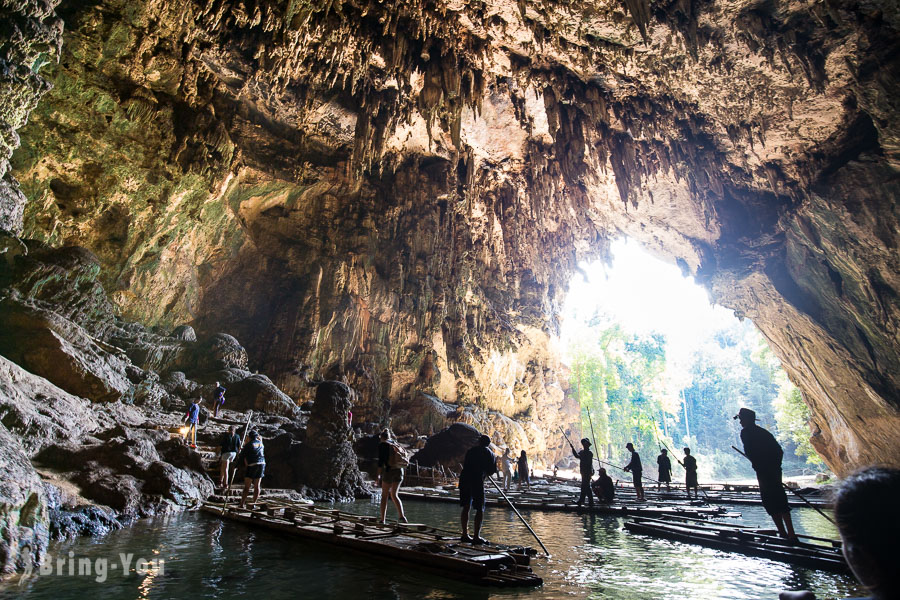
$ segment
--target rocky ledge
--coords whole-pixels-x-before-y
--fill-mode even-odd
[[[296,490],[311,498],[345,499],[367,491],[350,444],[350,428],[346,418],[356,394],[345,384],[323,381],[317,386],[311,412],[305,412],[265,376],[248,370],[247,352],[234,337],[221,332],[198,339],[190,327],[179,327],[168,333],[118,319],[97,278],[101,268],[92,253],[80,248],[53,248],[12,238],[8,243],[20,244],[28,251],[0,264],[0,454],[5,457],[0,466],[0,572],[6,573],[41,559],[49,539],[84,534],[102,534],[139,518],[194,508],[213,493],[218,442],[228,425],[247,422],[249,411],[266,444],[270,470],[263,485]],[[197,449],[190,448],[179,431],[188,404],[198,398],[202,404]],[[210,416],[212,393],[217,381],[227,387],[226,406],[217,419]]]

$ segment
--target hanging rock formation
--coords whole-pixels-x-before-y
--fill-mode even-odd
[[[218,0],[202,3],[103,0],[62,5],[56,14],[66,23],[60,62],[41,71],[54,86],[23,128],[12,171],[26,196],[24,235],[55,245],[84,245],[99,258],[102,282],[123,316],[166,327],[190,321],[203,336],[225,330],[244,342],[251,363],[293,398],[308,396],[307,382],[341,378],[359,392],[361,418],[385,421],[428,395],[480,420],[509,418],[519,424],[527,444],[550,458],[565,450],[550,432],[577,419],[553,342],[568,279],[582,259],[603,255],[609,239],[627,234],[697,277],[719,302],[752,319],[767,337],[813,410],[813,443],[838,473],[870,462],[900,463],[900,290],[898,246],[900,11],[893,0],[750,0],[586,2],[531,1],[275,2],[268,0]],[[21,26],[2,47],[6,58],[37,71],[34,54],[10,55],[9,47],[48,47],[38,29]],[[4,206],[4,218],[15,223],[15,209]],[[37,14],[23,0],[17,14]],[[31,82],[31,97],[47,89]],[[15,97],[0,97],[7,112]]]

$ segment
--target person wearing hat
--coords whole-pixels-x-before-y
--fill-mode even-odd
[[[264,476],[265,466],[264,447],[261,438],[256,430],[252,430],[247,435],[248,439],[243,448],[239,457],[245,466],[244,487],[240,504],[240,508],[244,508],[249,491],[252,483],[254,490],[253,504],[258,501],[261,489],[261,480]]]
[[[636,496],[638,501],[645,501],[643,486],[642,488],[642,465],[641,460],[632,443],[630,442],[626,444],[626,448],[631,454],[631,460],[623,469],[624,471],[632,473],[634,488],[635,486]]]
[[[480,536],[485,506],[484,477],[489,477],[497,472],[496,465],[496,458],[489,448],[491,441],[487,435],[480,435],[477,445],[468,450],[465,456],[459,480],[460,503],[462,508],[461,517],[462,534],[460,541],[464,543],[483,544],[488,543]],[[474,522],[474,536],[468,537],[468,523],[470,510],[473,505],[476,511]]]
[[[580,441],[584,449],[576,451],[574,445],[570,444],[573,455],[580,460],[581,487],[580,496],[576,506],[582,506],[586,496],[589,502],[589,506],[593,507],[594,503],[591,487],[591,480],[593,473],[593,455],[590,449],[591,443],[588,438],[584,438]]]
[[[682,464],[685,470],[686,484],[686,489],[688,498],[692,497],[690,491],[693,486],[696,498],[699,498],[699,488],[697,472],[697,462],[695,457],[691,455],[691,450],[686,446],[683,450],[685,457]]]
[[[740,435],[745,454],[756,472],[763,506],[774,522],[781,536],[788,539],[797,539],[793,526],[788,502],[782,481],[782,464],[783,450],[771,433],[756,424],[756,412],[742,407],[734,418],[740,421],[742,429]]]
[[[665,483],[668,492],[670,488],[672,469],[671,461],[669,458],[667,449],[661,449],[661,452],[657,459],[658,467],[658,483],[657,488],[659,492],[662,483]]]

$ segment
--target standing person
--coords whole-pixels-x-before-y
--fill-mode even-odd
[[[522,450],[517,462],[517,469],[519,476],[518,485],[518,489],[521,490],[522,484],[526,484],[526,489],[530,489],[530,485],[529,468],[527,456],[525,450]]]
[[[398,492],[404,476],[403,466],[408,464],[403,451],[395,441],[391,439],[389,430],[385,429],[381,434],[378,450],[378,468],[377,483],[380,484],[382,490],[380,506],[381,523],[385,523],[388,498],[393,502],[397,510],[399,522],[408,523]]]
[[[246,467],[244,481],[244,485],[240,504],[240,508],[244,508],[249,491],[252,483],[254,490],[253,504],[257,502],[261,491],[261,480],[264,476],[265,468],[264,446],[260,437],[257,431],[254,430],[249,432],[247,442],[242,449],[239,457]]]
[[[685,470],[687,494],[689,498],[691,497],[690,490],[693,486],[695,494],[695,497],[699,498],[699,488],[697,474],[697,463],[696,458],[691,455],[690,448],[687,447],[683,448],[685,456],[683,464]]]
[[[771,433],[757,425],[755,411],[742,407],[733,419],[738,419],[742,427],[740,436],[744,447],[744,452],[756,472],[762,501],[765,510],[772,518],[781,536],[788,539],[796,539],[787,498],[782,481],[782,464],[783,450]]]
[[[641,460],[638,453],[635,450],[633,444],[630,442],[626,444],[626,448],[631,454],[630,462],[622,469],[627,472],[631,472],[638,502],[645,500],[641,479],[642,477],[642,467]]]
[[[240,438],[236,432],[236,427],[232,426],[227,432],[223,434],[220,445],[220,477],[219,486],[224,489],[228,484],[228,478],[230,463],[235,460],[237,453],[241,450],[240,446],[241,442]]]
[[[199,421],[200,411],[199,398],[193,398],[188,408],[185,420],[188,424],[188,430],[185,434],[185,440],[189,434],[191,438],[190,448],[196,448],[196,432]]]
[[[216,387],[214,391],[214,417],[218,417],[219,409],[224,406],[225,401],[225,397],[224,397],[226,390],[220,383],[219,381],[216,381]]]
[[[600,503],[608,504],[613,501],[615,493],[615,485],[605,469],[601,467],[598,471],[598,479],[592,484],[592,488]]]
[[[660,454],[657,459],[658,467],[658,481],[657,490],[659,491],[662,483],[665,483],[667,490],[670,490],[671,477],[672,473],[672,467],[670,457],[669,459],[667,449],[662,449]]]
[[[462,507],[461,518],[462,533],[460,542],[478,544],[483,544],[487,542],[480,536],[485,506],[484,479],[496,473],[496,460],[494,454],[489,450],[490,438],[486,435],[481,435],[476,446],[468,450],[465,456],[459,480],[460,502]],[[470,509],[474,505],[476,512],[474,522],[474,536],[468,537],[468,524]]]
[[[583,438],[581,442],[583,449],[576,452],[574,445],[570,444],[571,449],[574,456],[579,459],[580,463],[581,485],[580,496],[576,506],[582,506],[587,495],[589,506],[593,507],[593,496],[591,490],[591,478],[593,474],[593,454],[590,449],[591,443],[587,438]]]
[[[513,460],[510,454],[509,448],[507,446],[500,460],[502,474],[503,476],[503,485],[504,491],[509,491],[512,478],[512,470]]]
[[[900,469],[870,467],[851,475],[842,482],[835,496],[834,513],[841,538],[844,557],[857,580],[871,592],[870,600],[900,600],[900,586],[897,581],[896,568],[900,561],[900,545],[896,544],[900,536],[900,514],[896,509],[897,499],[900,495]],[[815,600],[815,595],[808,591],[795,592],[781,592],[779,600]]]

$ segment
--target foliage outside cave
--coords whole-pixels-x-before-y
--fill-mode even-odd
[[[741,479],[754,477],[750,464],[731,449],[731,444],[740,447],[739,426],[732,418],[743,405],[756,411],[759,424],[773,432],[785,448],[784,470],[787,475],[808,474],[826,469],[809,442],[808,411],[797,388],[793,386],[761,335],[749,321],[737,322],[705,339],[685,366],[667,360],[665,335],[657,333],[646,335],[632,333],[610,316],[597,311],[565,348],[571,370],[571,388],[581,407],[583,432],[596,435],[596,456],[615,465],[627,464],[625,444],[631,440],[641,455],[649,476],[655,478],[655,459],[659,449],[666,446],[681,460],[683,447],[689,446],[698,460],[701,479]],[[676,482],[682,469],[674,461]],[[611,475],[622,474],[614,468]]]

